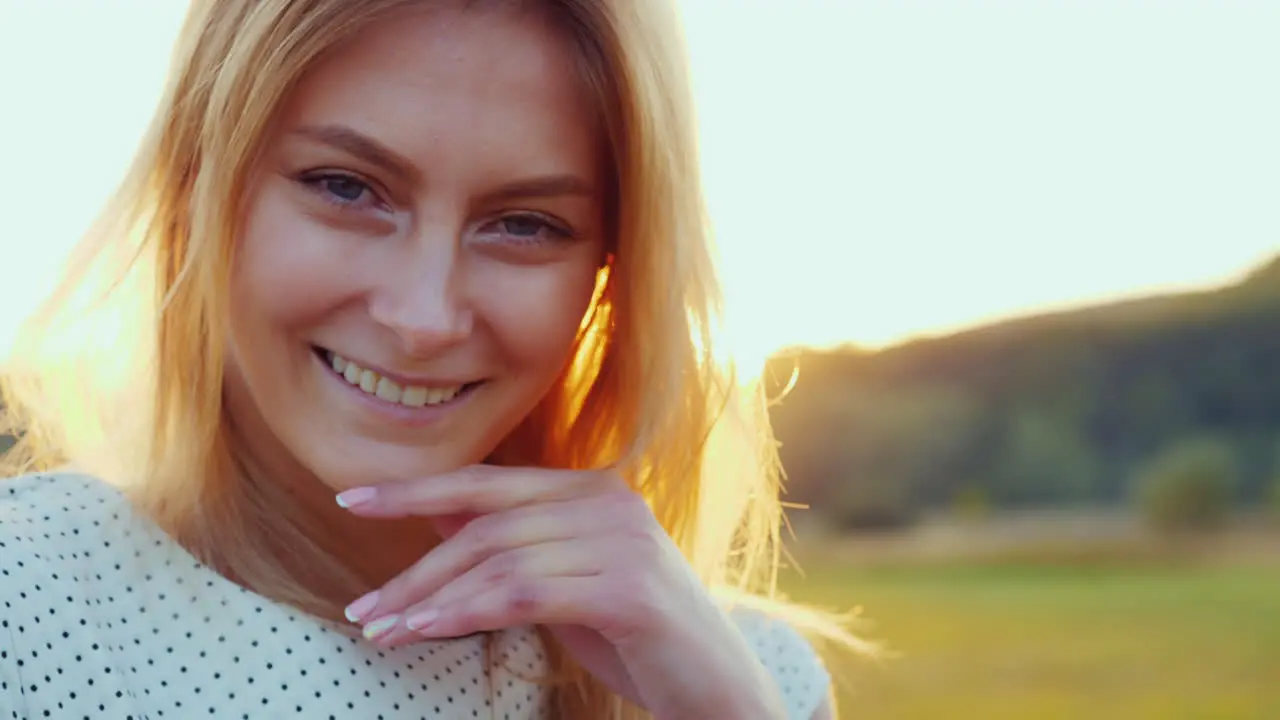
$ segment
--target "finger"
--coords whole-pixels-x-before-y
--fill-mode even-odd
[[[431,613],[418,618],[421,625],[413,632],[419,638],[435,639],[450,638],[528,625],[552,624],[579,625],[594,628],[608,622],[605,585],[598,576],[540,576],[528,577],[483,589],[475,594],[435,608]]]
[[[597,544],[571,540],[564,540],[519,548],[491,556],[444,585],[424,602],[411,606],[406,612],[406,624],[414,630],[413,616],[423,610],[452,604],[491,588],[509,584],[518,584],[528,579],[545,576],[584,577],[599,575],[604,571],[602,559],[608,556]]]
[[[590,577],[600,575],[603,571],[599,553],[579,542],[566,540],[519,548],[493,556],[463,573],[427,599],[408,607],[405,611],[392,615],[393,621],[384,620],[366,625],[366,635],[381,645],[396,645],[408,640],[422,639],[418,630],[432,623],[439,608],[465,602],[467,598],[480,595],[490,589],[511,586],[517,587],[553,577]]]
[[[605,471],[581,471],[477,465],[434,476],[350,489],[337,495],[337,503],[355,514],[371,517],[431,516],[465,514],[483,515],[535,503],[563,500],[622,489],[627,487],[616,473]]]
[[[604,534],[617,525],[608,508],[591,499],[528,506],[476,518],[432,550],[412,566],[389,581],[374,593],[354,602],[347,610],[348,618],[356,622],[400,612],[408,606],[431,596],[452,580],[491,557],[517,548],[573,538],[590,538]]]

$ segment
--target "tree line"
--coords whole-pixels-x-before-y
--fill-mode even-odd
[[[819,513],[847,527],[907,523],[921,511],[975,500],[1001,507],[1117,504],[1132,501],[1141,478],[1184,446],[1216,448],[1231,504],[1258,504],[1280,493],[1280,261],[1279,257],[1236,284],[1213,291],[1155,297],[996,324],[946,337],[920,340],[873,353],[852,348],[830,351],[792,350],[773,357],[767,370],[777,390],[797,371],[794,387],[771,410],[792,500],[809,504]]]

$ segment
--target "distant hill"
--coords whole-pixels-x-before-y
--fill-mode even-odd
[[[1279,256],[1235,284],[1212,291],[1158,296],[1002,322],[948,336],[914,341],[880,351],[788,351],[770,361],[771,376],[785,379],[798,367],[798,382],[772,413],[794,497],[859,522],[893,522],[921,507],[951,503],[963,495],[1006,506],[1122,501],[1134,471],[1157,451],[1188,438],[1209,435],[1228,440],[1235,449],[1240,470],[1238,496],[1243,503],[1258,499],[1272,478],[1280,478],[1280,260]]]

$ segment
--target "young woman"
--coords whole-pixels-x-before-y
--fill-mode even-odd
[[[675,10],[664,0],[421,1],[394,0],[196,0],[179,40],[167,94],[126,182],[49,302],[28,327],[7,377],[7,405],[23,437],[14,457],[35,472],[0,485],[0,717],[185,718],[196,717],[819,718],[831,716],[828,675],[802,635],[764,607],[776,562],[779,509],[776,464],[758,389],[742,390],[712,349],[717,292],[700,199],[690,95]]]

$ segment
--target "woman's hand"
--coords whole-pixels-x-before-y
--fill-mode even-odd
[[[445,540],[408,570],[347,608],[348,619],[363,625],[365,636],[386,646],[424,638],[446,638],[522,625],[547,625],[577,662],[616,692],[661,718],[784,718],[777,690],[733,623],[714,602],[641,497],[615,473],[475,466],[435,477],[349,490],[338,495],[338,503],[364,517],[430,517]]]

